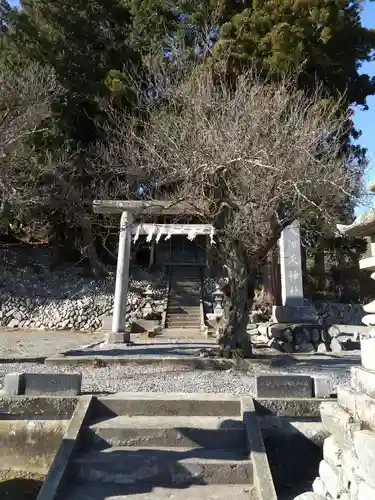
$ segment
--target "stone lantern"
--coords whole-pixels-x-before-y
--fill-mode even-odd
[[[224,294],[221,290],[219,286],[216,286],[216,288],[212,294],[213,304],[213,310],[216,317],[221,317],[223,314],[223,310]]]
[[[375,280],[375,207],[373,207],[359,216],[351,225],[338,225],[337,228],[344,235],[356,237],[364,237],[370,239],[371,252],[371,256],[361,259],[359,263],[359,268],[371,272],[371,278]],[[364,306],[364,311],[367,313],[361,321],[366,325],[373,328],[361,336],[361,352],[362,366],[371,370],[375,370],[375,300]],[[369,184],[370,191],[375,192],[375,180]]]
[[[322,402],[320,406],[321,421],[329,435],[323,445],[323,459],[319,466],[319,474],[312,485],[313,492],[303,493],[294,500],[316,500],[347,499],[366,500],[375,499],[375,338],[375,300],[363,307],[367,314],[363,319],[363,323],[370,327],[368,332],[362,335],[361,342],[361,356],[362,366],[351,366],[350,387],[337,387],[337,398]],[[371,241],[371,256],[367,256],[359,261],[360,268],[372,272],[371,277],[375,280],[375,206],[356,219],[353,224],[346,226],[338,224],[338,230],[344,235],[359,237],[368,237]],[[375,185],[373,182],[369,187],[371,191],[375,192]]]

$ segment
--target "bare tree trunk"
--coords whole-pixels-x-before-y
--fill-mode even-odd
[[[241,286],[238,285],[238,281],[234,278],[231,279],[228,286],[225,310],[224,328],[219,341],[221,354],[225,357],[232,357],[237,351],[239,355],[246,358],[251,357],[252,353],[250,338],[247,333],[247,326],[254,298],[255,284],[255,278],[250,275],[241,280]]]
[[[83,243],[84,251],[85,256],[89,259],[90,265],[95,277],[102,277],[108,274],[104,266],[100,261],[99,257],[97,253],[93,236],[92,231],[92,227],[90,217],[87,215],[81,218],[81,226]]]

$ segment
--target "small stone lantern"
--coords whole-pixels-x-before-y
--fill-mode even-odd
[[[222,317],[223,313],[223,310],[224,294],[221,290],[219,286],[217,286],[212,295],[213,303],[213,308],[215,316],[218,318]]]

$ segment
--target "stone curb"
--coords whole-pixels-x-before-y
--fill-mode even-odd
[[[35,415],[41,415],[51,417],[57,420],[64,419],[70,419],[75,411],[79,397],[49,396],[11,396],[3,394],[0,394],[0,419],[4,415],[6,416],[10,414],[18,416],[22,419],[31,419],[35,418]]]
[[[75,397],[81,392],[82,378],[82,373],[33,373],[25,372],[23,373],[7,373],[4,378],[4,384],[2,394],[12,396],[52,396],[50,395]]]
[[[12,356],[14,357],[0,358],[0,364],[22,363],[26,363],[43,364],[45,363],[46,357],[25,357],[19,356],[21,357],[16,357]]]
[[[78,401],[77,405],[68,427],[50,468],[46,478],[36,500],[56,500],[63,489],[67,474],[69,463],[76,450],[80,435],[81,428],[89,417],[92,404],[92,396],[82,396]]]
[[[329,401],[336,401],[335,398],[328,399],[310,398],[287,398],[283,399],[279,398],[254,398],[254,404],[259,417],[267,416],[271,415],[281,417],[320,418],[320,409],[321,403]]]
[[[177,357],[147,356],[94,356],[62,356],[50,357],[45,360],[45,365],[67,365],[71,366],[78,365],[94,365],[103,366],[116,364],[129,365],[158,365],[201,370],[221,370],[236,369],[236,362],[232,360],[193,357],[187,357],[181,356]],[[244,367],[239,369],[247,370],[248,366]]]
[[[106,340],[104,336],[103,339],[94,343],[86,345],[80,346],[76,348],[65,351],[63,351],[57,354],[57,356],[68,356],[75,352],[79,350],[84,350],[93,348],[101,344]],[[49,357],[48,356],[44,358],[46,359]]]
[[[253,464],[254,476],[254,482],[256,487],[259,500],[277,500],[277,497],[263,440],[259,426],[253,398],[249,397],[241,397],[241,403],[243,419],[245,425],[246,433],[250,449],[250,456]]]
[[[283,375],[275,374],[259,374],[255,376],[255,392],[257,398],[318,398],[322,399],[331,397],[330,385],[330,379],[323,376],[316,376],[296,374],[287,374]]]

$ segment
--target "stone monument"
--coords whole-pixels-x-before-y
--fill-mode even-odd
[[[303,290],[303,277],[301,251],[301,243],[299,221],[295,222],[283,230],[279,241],[281,278],[282,302],[281,306],[273,306],[272,317],[272,321],[276,323],[294,323],[299,322],[316,323],[317,317],[315,309],[305,304]]]

